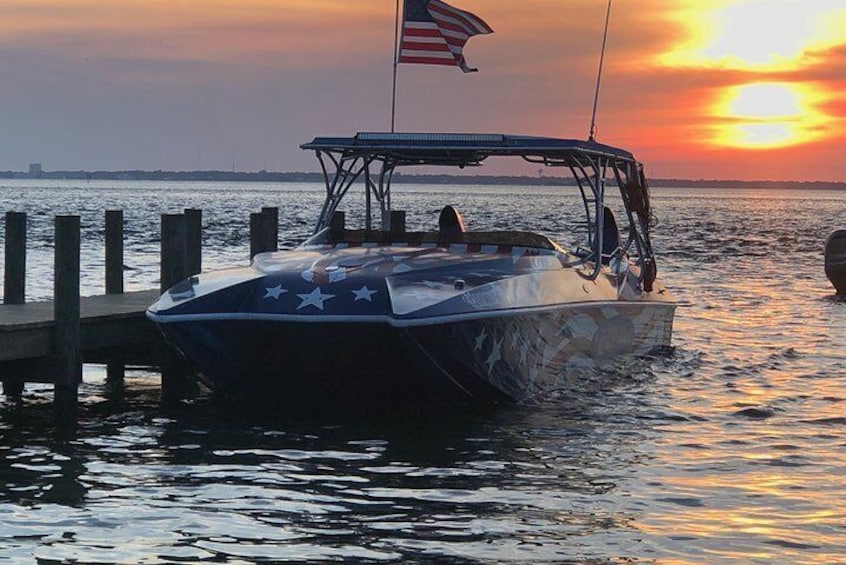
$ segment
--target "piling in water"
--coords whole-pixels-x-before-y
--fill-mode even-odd
[[[276,250],[278,246],[278,209],[274,208],[263,208],[262,212],[250,214],[250,258],[254,257],[256,254]]]
[[[55,325],[53,349],[57,359],[54,389],[54,403],[56,420],[60,422],[69,422],[76,419],[78,388],[82,375],[82,362],[80,354],[80,216],[55,216],[54,278],[54,321]]]
[[[124,219],[122,210],[106,210],[105,215],[105,294],[123,294],[124,288]],[[125,372],[125,367],[123,363],[111,361],[106,364],[107,381],[112,389],[116,389],[124,382]]]
[[[160,289],[162,294],[188,276],[188,266],[186,216],[181,214],[162,214],[161,219],[161,242]],[[168,350],[163,354],[161,374],[162,398],[164,402],[169,403],[178,401],[185,397],[187,385],[187,374],[185,365],[181,358],[175,351]]]
[[[5,219],[5,246],[4,277],[4,304],[23,304],[25,300],[26,245],[26,229],[27,217],[25,212],[6,212]]]
[[[279,211],[277,207],[262,207],[261,213],[266,216],[265,223],[266,221],[265,228],[268,231],[266,236],[268,241],[269,247],[268,251],[278,251],[279,225]]]
[[[186,227],[186,267],[187,275],[194,275],[202,272],[202,209],[185,208],[184,212]]]

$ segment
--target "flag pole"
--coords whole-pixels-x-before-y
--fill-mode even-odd
[[[391,133],[395,132],[396,101],[397,87],[398,52],[399,22],[400,0],[396,0],[395,21],[395,30],[393,55],[393,78],[392,95],[391,118]]]
[[[612,0],[608,0],[608,1],[603,38],[595,91],[592,114],[589,132],[589,141],[594,141],[596,130],[596,117],[602,71],[603,67],[606,45]]]

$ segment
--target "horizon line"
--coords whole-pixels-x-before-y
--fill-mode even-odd
[[[40,171],[35,172],[27,171],[0,171],[0,179],[23,180],[215,180],[250,181],[267,180],[272,176],[284,181],[282,177],[314,177],[321,181],[324,173],[317,171],[236,171],[217,169],[180,170],[116,169],[105,169],[91,170],[81,169],[69,170]],[[846,188],[846,180],[789,180],[757,179],[751,180],[707,178],[656,178],[649,178],[649,184],[685,183],[709,184],[810,185],[828,185]],[[491,174],[461,175],[446,173],[424,174],[405,173],[397,171],[393,177],[405,177],[411,179],[448,179],[466,182],[473,179],[518,179],[535,183],[555,179],[569,179],[569,177],[549,175],[525,175]],[[168,179],[167,176],[183,177]],[[194,179],[186,178],[190,176],[198,177]]]

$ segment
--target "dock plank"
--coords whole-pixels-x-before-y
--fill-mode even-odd
[[[146,319],[145,311],[159,296],[159,290],[148,290],[119,294],[81,297],[80,312],[81,347],[84,359],[86,350],[102,350],[110,348],[159,343],[161,339],[153,323]],[[19,305],[13,304],[0,306],[0,362],[48,356],[52,354],[54,319],[52,302],[33,302]]]

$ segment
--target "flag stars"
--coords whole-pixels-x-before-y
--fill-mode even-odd
[[[492,350],[485,363],[488,367],[488,374],[490,375],[492,371],[494,366],[498,361],[502,360],[502,346],[504,338],[495,341],[493,345]]]
[[[516,349],[519,345],[520,341],[520,337],[519,330],[515,330],[512,332],[511,337],[511,341],[510,346],[512,349]]]
[[[281,295],[287,293],[288,291],[280,286],[282,285],[277,285],[273,287],[265,287],[266,294],[262,297],[266,299],[271,298],[278,300]]]
[[[297,310],[311,306],[315,307],[322,311],[324,310],[324,302],[335,297],[335,295],[323,293],[318,285],[311,293],[305,294],[296,294],[302,301],[297,308]]]
[[[482,327],[481,333],[475,338],[475,342],[474,351],[481,351],[482,348],[487,337],[486,328]]]
[[[359,289],[351,291],[355,297],[354,302],[361,300],[365,300],[372,303],[372,296],[379,292],[375,290],[371,290],[365,285]]]
[[[520,348],[520,365],[524,367],[527,363],[530,350],[530,346],[528,342],[524,341]]]

